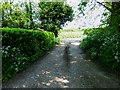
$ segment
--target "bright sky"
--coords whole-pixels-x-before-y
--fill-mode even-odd
[[[103,23],[100,22],[101,20],[102,15],[103,17],[102,13],[103,13],[105,9],[104,8],[99,6],[100,5],[95,6],[98,7],[94,10],[90,10],[90,6],[88,5],[85,10],[85,16],[79,17],[75,16],[74,18],[75,18],[73,21],[68,23],[69,24],[63,27],[64,29],[75,28],[83,28],[92,27],[96,27],[101,24]],[[67,0],[67,3],[71,6],[72,6],[73,8],[77,13],[74,14],[78,14],[79,10],[77,9],[78,7],[78,3],[79,5],[80,0]],[[100,2],[104,0],[98,0],[96,1],[100,1]]]

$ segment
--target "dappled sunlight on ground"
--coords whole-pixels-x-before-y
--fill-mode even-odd
[[[4,87],[26,88],[66,88],[101,88],[105,87],[103,88],[109,87],[107,88],[115,87],[119,87],[118,85],[118,81],[116,77],[112,77],[111,75],[107,74],[105,74],[105,72],[98,68],[98,66],[89,59],[86,58],[84,52],[79,48],[80,38],[76,39],[63,39],[63,40],[59,46],[57,46],[50,51],[43,57],[39,59],[39,60],[26,70],[20,74],[16,75],[14,78],[3,85]]]
[[[41,74],[49,74],[51,72],[49,71],[45,71]]]
[[[63,77],[64,78],[55,77],[54,80],[61,83],[69,83],[69,81]]]
[[[67,88],[68,86],[67,85],[69,82],[68,78],[67,80],[65,76],[61,76],[59,77],[52,77],[52,79],[47,80],[49,81],[44,81],[40,83],[37,83],[38,86],[42,85],[40,84],[47,86],[54,85],[58,85],[63,88]]]
[[[72,61],[69,63],[73,64],[78,62],[77,61]]]

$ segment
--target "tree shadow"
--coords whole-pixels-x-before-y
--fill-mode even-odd
[[[67,44],[66,45],[64,51],[63,59],[64,61],[65,66],[69,71],[70,65],[70,58],[69,53],[70,53],[69,49],[70,47],[69,43]]]

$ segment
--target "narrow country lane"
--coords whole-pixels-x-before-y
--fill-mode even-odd
[[[3,83],[3,88],[120,88],[119,82],[120,83],[118,76],[117,75],[117,74],[114,75],[102,69],[102,67],[98,64],[88,59],[87,60],[84,53],[79,47],[79,43],[80,39],[78,38],[76,39],[64,39],[59,46],[58,46],[54,48],[50,51],[46,55],[41,58],[27,69],[25,71],[21,72],[16,75],[9,81],[5,83]]]

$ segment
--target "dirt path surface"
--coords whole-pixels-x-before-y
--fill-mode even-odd
[[[64,39],[60,45],[54,48],[50,51],[49,50],[48,54],[41,58],[27,69],[25,71],[21,72],[16,75],[9,81],[5,83],[3,83],[3,88],[117,88],[119,87],[120,89],[120,85],[117,85],[120,83],[117,75],[115,74],[108,73],[107,71],[103,70],[101,66],[95,63],[90,60],[85,58],[85,54],[84,53],[79,47],[79,38],[75,39]]]

